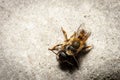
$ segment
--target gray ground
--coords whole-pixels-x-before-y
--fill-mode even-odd
[[[120,80],[120,0],[44,0],[0,0],[0,80],[114,80]],[[58,68],[58,64],[55,56],[52,52],[48,51],[48,48],[58,43],[63,41],[63,36],[60,30],[61,26],[66,30],[69,36],[83,23],[85,23],[86,27],[90,29],[92,33],[88,41],[88,45],[94,45],[94,49],[83,58],[80,64],[80,68],[72,73],[70,73],[67,71],[63,71]]]

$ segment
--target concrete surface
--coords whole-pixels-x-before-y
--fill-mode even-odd
[[[120,0],[0,0],[0,80],[120,80]],[[83,23],[85,23],[86,27],[90,29],[92,33],[91,37],[89,39],[87,44],[94,45],[94,49],[83,58],[80,64],[80,68],[72,73],[70,73],[67,71],[63,71],[58,68],[58,64],[55,56],[52,52],[48,51],[48,47],[50,47],[55,44],[63,41],[63,36],[60,30],[61,26],[67,31],[68,35],[70,35]]]

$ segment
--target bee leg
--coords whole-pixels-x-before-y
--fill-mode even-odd
[[[90,51],[93,47],[93,45],[91,46],[86,46],[85,49],[86,52]]]
[[[77,59],[76,60],[75,56],[72,57],[74,58],[76,63],[77,63],[77,67],[79,64],[79,63]]]
[[[62,45],[63,44],[58,44],[52,47],[53,48],[49,48],[47,49],[52,51],[53,50],[58,50],[58,48],[57,47]]]
[[[71,65],[74,65],[72,63],[65,60],[64,62],[66,62]]]
[[[54,54],[59,55],[57,53],[52,50],[51,50]]]
[[[55,54],[58,55],[58,53],[57,53],[53,50],[58,50],[56,49],[48,49],[51,51]]]
[[[65,38],[65,42],[66,41],[68,40],[66,31],[61,27],[61,29]]]
[[[73,32],[75,33],[71,36],[70,37],[70,38],[75,37],[76,37],[76,32]]]
[[[58,50],[58,46],[61,46],[63,44],[58,44],[52,47],[53,48],[48,48],[48,50],[49,50],[56,54],[57,56],[58,54],[53,50]]]
[[[84,46],[83,42],[82,44],[78,49],[76,53],[78,54],[84,47]]]

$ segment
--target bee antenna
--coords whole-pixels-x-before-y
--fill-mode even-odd
[[[55,54],[58,55],[57,53],[52,50],[48,49],[51,51]]]

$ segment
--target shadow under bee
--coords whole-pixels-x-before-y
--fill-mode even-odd
[[[79,53],[76,57],[75,55],[76,60],[72,57],[69,59],[69,63],[70,61],[73,65],[70,64],[66,62],[62,63],[59,63],[58,67],[63,71],[70,71],[68,72],[72,73],[79,69],[80,68],[80,64],[82,60],[82,58],[86,56],[90,51],[90,50],[87,51],[83,48]],[[76,62],[77,59],[78,63]]]

